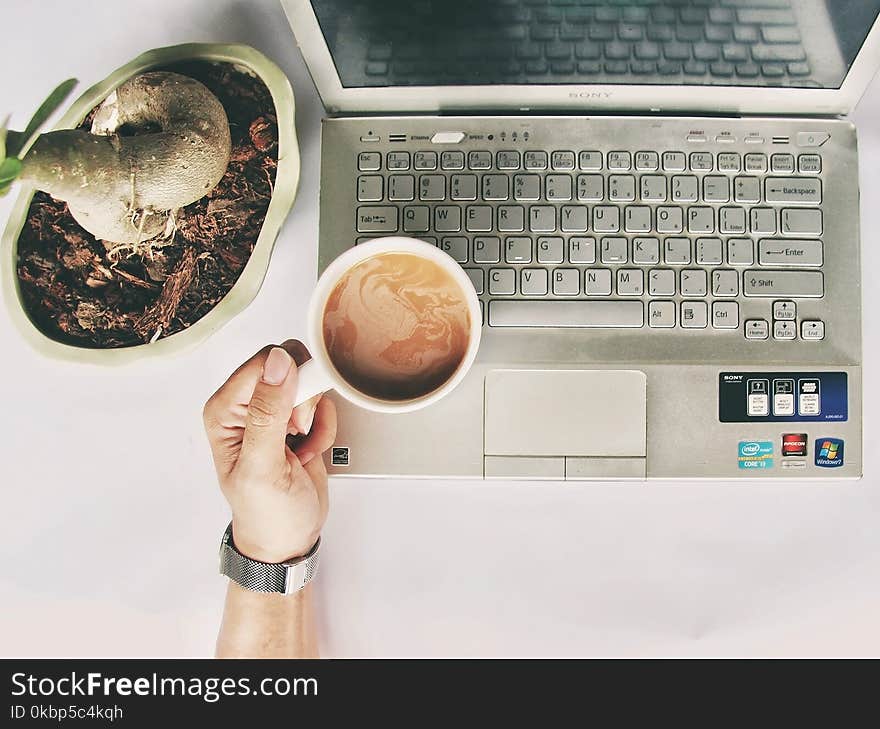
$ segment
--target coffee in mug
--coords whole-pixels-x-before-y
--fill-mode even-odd
[[[308,341],[313,358],[299,369],[297,404],[330,389],[361,407],[380,412],[408,412],[424,407],[450,393],[465,376],[476,357],[483,325],[480,304],[469,275],[446,253],[423,241],[402,237],[375,239],[347,250],[328,265],[318,282],[308,309]]]
[[[330,360],[337,371],[352,387],[369,396],[386,400],[409,400],[429,394],[447,382],[460,365],[468,349],[470,318],[468,302],[460,285],[443,267],[428,259],[409,253],[382,253],[359,263],[349,270],[336,285],[326,302],[323,318],[324,343]]]

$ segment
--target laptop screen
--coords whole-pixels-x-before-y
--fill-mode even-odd
[[[879,0],[311,0],[314,11],[343,88],[595,84],[724,86],[839,89],[880,11]]]

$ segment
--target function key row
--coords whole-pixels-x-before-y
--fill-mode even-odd
[[[800,154],[796,160],[794,155],[786,153],[771,154],[726,152],[716,154],[709,152],[693,152],[689,154],[675,151],[660,152],[648,151],[610,151],[606,154],[597,150],[579,152],[560,150],[554,152],[502,150],[495,153],[485,150],[476,150],[466,153],[460,150],[448,150],[443,152],[423,151],[412,153],[405,151],[388,152],[385,156],[385,168],[389,171],[403,171],[411,169],[420,171],[449,170],[491,170],[512,171],[522,169],[538,171],[551,169],[558,171],[599,171],[606,169],[613,171],[627,171],[706,172],[715,171],[733,173],[745,172],[758,173],[771,172],[781,174],[798,172],[802,174],[819,174],[822,170],[822,160],[819,154]],[[382,171],[382,152],[360,152],[357,161],[359,171]]]

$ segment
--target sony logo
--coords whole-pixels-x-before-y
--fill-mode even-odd
[[[592,99],[607,99],[612,96],[612,92],[600,91],[574,91],[569,93],[569,98]]]

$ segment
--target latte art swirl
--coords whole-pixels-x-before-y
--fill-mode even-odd
[[[470,313],[464,293],[455,279],[439,265],[413,254],[401,253],[385,253],[369,258],[350,269],[335,287],[326,304],[323,320],[324,341],[330,360],[341,376],[352,386],[366,395],[387,400],[408,400],[429,394],[444,384],[456,371],[469,347]]]

